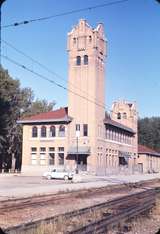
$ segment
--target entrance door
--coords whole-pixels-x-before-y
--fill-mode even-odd
[[[87,169],[87,155],[78,155],[78,169],[81,171],[86,171]]]
[[[138,163],[138,171],[141,173],[143,173],[143,164],[142,163]]]

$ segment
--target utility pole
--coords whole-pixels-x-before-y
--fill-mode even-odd
[[[78,157],[79,159],[78,154],[78,137],[76,137],[77,142],[76,149],[77,147],[76,158],[76,174],[78,174]]]
[[[0,0],[0,69],[1,67],[1,27],[2,29],[1,20],[1,12],[2,4],[7,0]]]
[[[76,173],[77,175],[79,171],[78,168],[78,161],[79,157],[78,146],[78,139],[80,136],[80,124],[76,124]]]

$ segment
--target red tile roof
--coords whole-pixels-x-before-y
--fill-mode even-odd
[[[16,122],[21,123],[25,123],[30,122],[31,124],[32,120],[34,122],[38,121],[39,122],[43,121],[42,122],[46,121],[46,122],[48,121],[65,120],[69,119],[68,114],[68,107],[63,107],[65,108],[62,108],[52,111],[42,113],[31,116],[30,117],[26,117]]]
[[[159,153],[152,149],[146,146],[142,145],[138,145],[138,153],[143,154],[148,154],[157,155],[158,156],[159,155],[160,157],[160,153]]]

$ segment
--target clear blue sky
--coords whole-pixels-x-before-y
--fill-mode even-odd
[[[138,109],[140,117],[151,116],[160,116],[160,55],[160,5],[154,0],[131,0],[121,4],[97,9],[56,18],[50,20],[23,25],[18,27],[6,28],[2,30],[2,37],[13,45],[39,61],[60,75],[67,81],[67,59],[66,44],[67,34],[78,21],[81,18],[85,18],[91,26],[95,27],[100,21],[104,24],[106,36],[108,41],[108,53],[106,65],[106,105],[110,107],[113,101],[119,99],[126,99],[130,101],[136,101],[138,105]],[[58,0],[7,0],[4,4],[2,10],[2,25],[4,25],[29,19],[46,16],[68,11],[75,9],[108,2],[104,0]],[[57,104],[56,107],[67,105],[67,93],[63,90],[48,83],[6,61],[2,58],[2,64],[9,72],[12,77],[20,79],[21,87],[31,87],[35,93],[35,97],[42,99],[44,98],[50,101],[55,100]],[[8,56],[44,75],[53,78],[50,74],[33,63],[29,60],[13,51],[3,44],[2,53]],[[64,81],[54,78],[59,83],[66,85]]]

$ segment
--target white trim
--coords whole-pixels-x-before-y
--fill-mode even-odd
[[[123,143],[116,141],[105,139],[105,141],[112,143],[116,143],[117,144],[126,146],[133,147],[133,145],[129,144],[131,145]]]
[[[33,137],[29,138],[29,140],[34,141],[34,140],[45,141],[49,141],[53,140],[51,141],[59,139],[64,139],[67,137],[65,136],[63,137],[36,137],[38,138]]]

